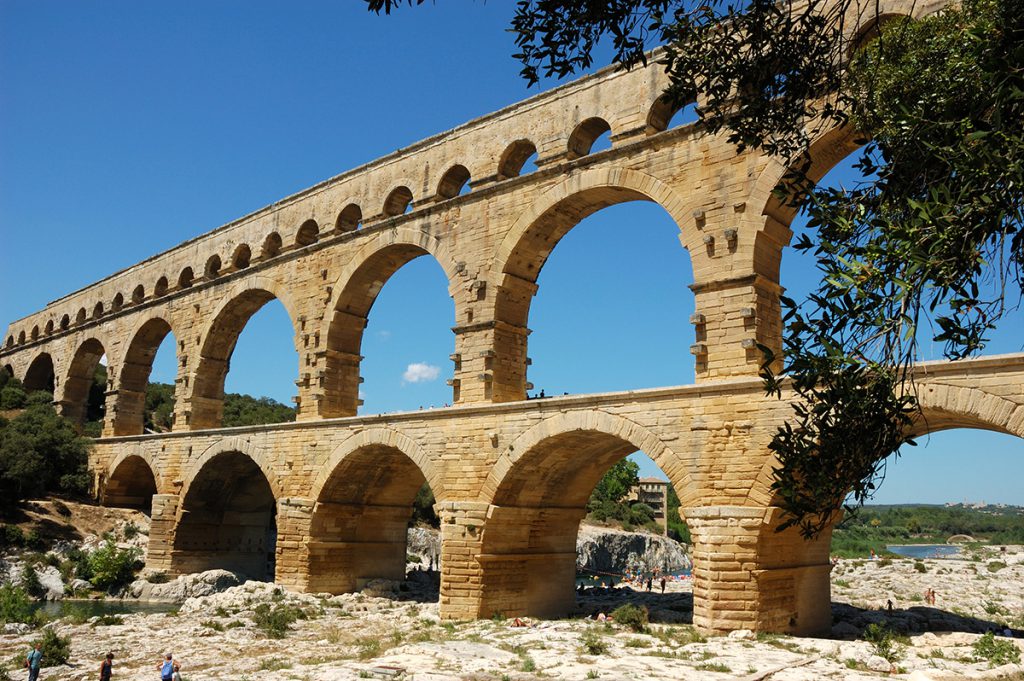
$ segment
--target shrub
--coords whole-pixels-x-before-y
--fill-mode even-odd
[[[113,590],[127,585],[133,580],[135,572],[139,568],[138,561],[140,553],[138,549],[119,549],[113,541],[108,540],[104,545],[89,556],[88,561],[92,577],[91,581],[96,588],[100,589]]]
[[[904,656],[905,649],[904,638],[884,624],[872,623],[867,626],[864,631],[864,639],[872,644],[876,654],[893,664]]]
[[[914,565],[914,569],[919,573],[926,573],[927,569],[926,565],[921,561],[915,561]]]
[[[997,572],[1007,566],[1006,563],[999,561],[992,561],[987,563],[987,567],[988,571],[993,572]]]
[[[581,638],[583,651],[587,654],[592,655],[602,655],[608,652],[608,646],[601,636],[592,630],[587,630]]]
[[[261,630],[271,638],[279,639],[284,637],[290,629],[290,624],[303,617],[302,612],[296,608],[281,604],[272,606],[267,603],[261,603],[255,609],[252,619],[255,626]]]
[[[122,530],[122,535],[125,540],[130,540],[137,536],[140,532],[140,528],[133,522],[129,522],[125,524]]]
[[[24,545],[25,539],[24,534],[20,527],[13,525],[5,525],[0,525],[0,548],[12,547],[20,547]]]
[[[71,652],[71,640],[70,636],[59,636],[52,627],[44,630],[42,638],[38,640],[41,645],[41,651],[43,655],[42,665],[48,667],[53,666],[62,665],[68,662]]]
[[[24,590],[30,597],[38,599],[43,597],[46,593],[46,590],[41,583],[34,565],[30,564],[26,564],[21,577],[21,585]]]
[[[649,614],[646,606],[638,606],[631,604],[626,604],[621,606],[612,612],[612,616],[614,621],[628,627],[635,632],[646,632],[649,619]]]
[[[72,512],[66,504],[59,500],[54,500],[52,503],[54,510],[61,516],[66,518],[71,516]]]
[[[993,632],[988,632],[976,641],[973,645],[974,656],[977,661],[987,661],[990,667],[1013,663],[1019,663],[1021,659],[1020,649],[1011,641],[994,638]]]
[[[37,620],[30,598],[24,590],[10,583],[0,584],[0,623],[20,623],[35,624]]]

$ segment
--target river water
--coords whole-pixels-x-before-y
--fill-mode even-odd
[[[59,601],[44,601],[36,603],[34,609],[42,613],[49,619],[56,619],[69,616],[74,616],[86,619],[97,616],[125,614],[151,614],[171,612],[176,612],[180,606],[172,603],[158,603],[123,600],[81,600],[68,599]]]
[[[887,550],[898,555],[914,558],[951,558],[958,557],[961,553],[961,547],[954,545],[950,545],[919,544],[915,545],[892,545],[886,546]]]

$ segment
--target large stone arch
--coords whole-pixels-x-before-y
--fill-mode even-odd
[[[918,383],[917,392],[921,413],[912,427],[911,434],[915,437],[954,428],[976,428],[1009,434],[1024,438],[1024,404],[987,392],[982,389],[933,381]],[[775,505],[777,501],[771,491],[771,485],[774,479],[775,456],[770,455],[762,466],[747,495],[747,503],[765,506]]]
[[[197,572],[217,568],[226,569],[254,579],[274,579],[278,500],[282,498],[281,482],[274,473],[266,453],[243,436],[223,439],[209,447],[189,467],[179,498],[170,563],[172,573]]]
[[[106,506],[135,508],[150,512],[152,505],[152,496],[160,491],[162,484],[162,477],[152,456],[144,447],[138,446],[123,451],[111,461],[104,471],[98,485],[98,495],[100,504]]]
[[[326,346],[320,382],[319,414],[324,417],[355,416],[359,403],[358,393],[362,338],[373,304],[390,277],[412,260],[424,256],[431,256],[442,268],[448,280],[448,291],[455,303],[457,319],[464,293],[458,285],[459,269],[444,241],[438,236],[414,227],[404,226],[384,229],[369,238],[345,267],[332,288],[331,306],[324,318],[319,333],[322,344]]]
[[[348,438],[335,449],[313,483],[308,533],[304,541],[305,589],[318,592],[342,593],[358,589],[371,579],[404,580],[407,551],[407,529],[412,518],[413,502],[424,482],[431,483],[431,489],[440,496],[440,473],[428,456],[412,439],[393,429],[382,427],[360,432]]]
[[[481,585],[478,616],[525,614],[546,617],[563,616],[575,607],[576,541],[580,522],[586,514],[586,502],[601,477],[616,462],[639,448],[657,462],[689,501],[696,495],[687,466],[652,431],[630,420],[599,410],[559,414],[544,420],[516,439],[500,456],[484,486],[481,500],[489,503],[477,558]]]
[[[137,322],[133,328],[119,367],[114,385],[116,393],[113,413],[110,419],[114,436],[142,434],[144,429],[144,416],[146,389],[158,349],[169,334],[177,341],[179,335],[173,331],[173,317],[161,311],[152,311]],[[178,357],[178,349],[175,343],[174,352]]]
[[[116,374],[116,370],[111,363],[107,349],[109,345],[98,335],[90,335],[76,345],[66,366],[66,373],[55,397],[63,415],[80,427],[87,419],[87,409],[94,380],[94,376],[101,359],[106,356],[108,361],[107,368],[107,385],[104,390],[108,389]],[[106,405],[106,396],[103,401]]]
[[[538,197],[515,221],[497,248],[490,265],[488,284],[495,292],[487,297],[492,306],[493,330],[487,332],[496,358],[491,376],[491,395],[484,395],[498,402],[525,399],[527,387],[528,320],[533,298],[538,289],[537,279],[549,256],[562,238],[588,216],[610,206],[630,201],[647,201],[657,203],[666,211],[680,229],[680,241],[690,257],[695,280],[710,274],[702,248],[695,247],[701,238],[696,230],[685,229],[686,218],[696,207],[699,196],[685,197],[657,178],[636,170],[607,168],[577,170]],[[471,348],[464,356],[477,355],[476,348]]]
[[[46,352],[38,352],[29,363],[21,380],[26,391],[31,392],[42,390],[56,394],[56,388],[58,383],[55,363],[50,353]]]
[[[298,308],[288,289],[272,278],[258,275],[240,280],[228,289],[200,335],[202,342],[190,391],[188,425],[191,430],[219,427],[221,423],[223,407],[224,383],[237,340],[252,316],[267,303],[275,299],[280,301],[288,314],[293,330],[293,344],[301,358],[301,349],[298,342],[300,331],[296,324],[298,317]]]

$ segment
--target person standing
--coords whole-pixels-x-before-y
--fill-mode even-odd
[[[41,651],[41,643],[36,642],[33,647],[26,656],[25,662],[25,666],[28,670],[28,681],[35,681],[38,679],[43,655]]]
[[[112,671],[112,661],[114,657],[112,653],[107,653],[106,657],[101,664],[99,681],[111,681]]]
[[[164,660],[156,666],[161,674],[161,681],[172,681],[174,670],[174,665],[172,653],[166,653]]]

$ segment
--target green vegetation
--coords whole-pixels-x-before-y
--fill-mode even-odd
[[[0,624],[15,623],[35,624],[37,619],[32,607],[32,602],[27,592],[22,588],[10,583],[2,583],[0,587]]]
[[[227,392],[224,397],[223,426],[228,427],[270,424],[294,421],[296,410],[267,397],[255,398],[251,396]],[[146,399],[145,422],[147,428],[162,432],[170,429],[174,403],[174,385],[159,383],[149,383],[146,390]]]
[[[639,465],[628,459],[622,459],[609,469],[597,484],[587,504],[588,518],[592,521],[600,523],[617,523],[627,530],[642,527],[655,532],[660,532],[662,528],[654,517],[655,511],[648,504],[637,502],[630,502],[625,499],[631,489],[639,483]],[[671,483],[668,487],[668,499],[669,535],[678,541],[689,543],[690,533],[684,522],[679,518],[679,500]]]
[[[863,635],[865,640],[872,644],[875,653],[892,664],[903,658],[906,648],[906,638],[898,634],[884,624],[872,623],[865,628]]]
[[[272,605],[268,603],[261,603],[255,608],[252,619],[255,626],[265,633],[268,637],[276,639],[284,638],[290,629],[291,624],[300,619],[306,619],[305,613],[300,609],[281,603]]]
[[[417,525],[426,525],[436,529],[440,527],[440,520],[434,509],[435,499],[433,492],[428,483],[425,482],[418,491],[413,503],[413,515],[410,521],[410,526]]]
[[[831,552],[843,557],[866,557],[873,549],[880,557],[887,554],[885,547],[890,544],[944,544],[951,535],[967,534],[983,542],[994,544],[1024,544],[1024,508],[1011,507],[984,510],[959,507],[916,505],[895,506],[865,506],[861,512],[842,521],[833,534]]]
[[[648,628],[649,618],[649,614],[646,606],[639,606],[631,604],[624,604],[616,609],[611,613],[613,620],[618,623],[629,628],[634,631],[640,633],[646,632]]]
[[[41,644],[41,651],[43,656],[42,663],[43,667],[50,667],[64,664],[68,662],[71,652],[71,640],[70,636],[59,636],[52,627],[43,630],[43,637],[37,641]]]
[[[582,646],[582,650],[585,654],[592,655],[602,655],[608,653],[608,646],[603,637],[598,633],[592,630],[587,630],[583,635],[581,639]]]
[[[992,632],[988,632],[973,644],[974,657],[978,661],[987,661],[990,667],[994,667],[1014,663],[1020,663],[1021,655],[1019,648],[1010,640],[996,639]]]
[[[49,392],[34,392],[24,400],[24,411],[9,421],[0,416],[0,513],[9,513],[24,500],[50,493],[81,494],[88,489],[89,479],[87,467],[88,440],[78,435],[69,422],[58,416],[52,404],[53,398]],[[0,370],[0,381],[7,396],[22,389],[19,384],[4,371]]]
[[[88,571],[91,575],[90,581],[97,589],[106,590],[115,590],[129,584],[134,578],[135,572],[143,567],[140,561],[140,551],[134,548],[128,549],[121,549],[109,538],[106,543],[88,556]]]

